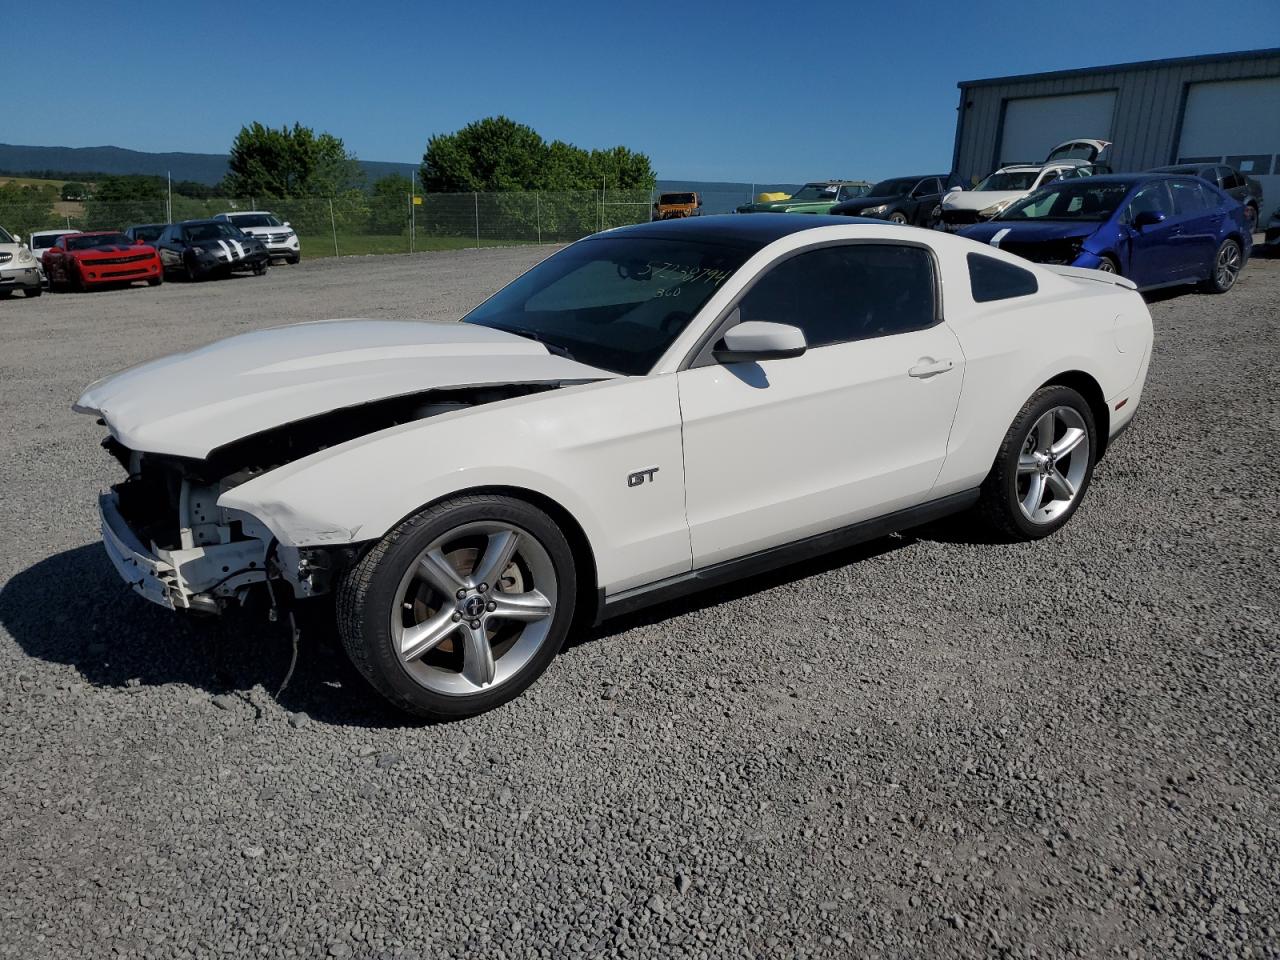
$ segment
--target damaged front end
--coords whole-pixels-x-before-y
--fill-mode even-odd
[[[128,478],[100,496],[99,508],[104,546],[115,568],[137,594],[166,608],[218,613],[229,604],[243,604],[255,590],[269,588],[273,605],[278,594],[269,584],[283,581],[291,598],[304,599],[329,593],[337,577],[361,555],[364,545],[347,543],[332,547],[301,547],[279,543],[265,523],[247,513],[218,505],[226,491],[277,468],[339,444],[408,422],[465,411],[471,407],[553,389],[562,383],[530,383],[436,391],[388,399],[331,412],[274,428],[215,449],[203,460],[131,450],[111,435],[102,444],[126,469]]]

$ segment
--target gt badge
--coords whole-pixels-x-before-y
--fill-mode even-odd
[[[657,466],[634,472],[628,475],[627,480],[628,487],[636,487],[642,485],[647,481],[652,482],[656,473],[659,469]]]

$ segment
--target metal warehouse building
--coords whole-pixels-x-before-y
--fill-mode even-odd
[[[1006,162],[1042,160],[1053,146],[1069,139],[1088,138],[1112,141],[1110,166],[1119,173],[1189,160],[1226,162],[1262,182],[1267,208],[1280,203],[1280,48],[1276,48],[962,82],[952,170],[966,180],[984,176]]]

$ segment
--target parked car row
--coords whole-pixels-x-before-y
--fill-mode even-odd
[[[274,258],[296,264],[301,260],[300,242],[291,226],[268,211],[245,211],[171,224],[135,224],[121,231],[44,230],[30,233],[26,244],[0,227],[0,299],[22,289],[28,297],[39,296],[44,289],[81,291],[96,287],[144,281],[155,287],[169,277],[198,280],[244,271],[264,275]]]
[[[1003,165],[969,191],[953,185],[940,194],[944,176],[895,177],[875,185],[867,196],[831,207],[832,214],[875,218],[956,232],[1039,263],[1085,268],[1122,275],[1144,290],[1193,282],[1219,294],[1230,289],[1250,256],[1263,198],[1259,183],[1222,164],[1195,164],[1164,167],[1141,173],[1113,174],[1107,161],[1108,141],[1081,139],[1061,143],[1040,163]],[[1280,209],[1268,227],[1267,246],[1280,247]]]

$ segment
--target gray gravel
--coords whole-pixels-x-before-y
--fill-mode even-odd
[[[306,263],[257,279],[0,302],[0,392],[6,436],[0,488],[0,957],[637,957],[1280,956],[1280,793],[1277,528],[1280,262],[1253,262],[1228,297],[1181,294],[1156,298],[1157,351],[1141,416],[1103,464],[1079,515],[1060,535],[1038,545],[986,545],[953,524],[893,538],[613,624],[571,644],[543,679],[514,704],[472,721],[433,727],[410,724],[381,706],[323,634],[305,636],[292,683],[277,697],[291,654],[282,628],[250,620],[192,621],[164,614],[125,592],[95,541],[94,494],[117,476],[92,421],[67,411],[83,384],[120,367],[256,326],[334,315],[452,317],[548,251],[530,248]]]

